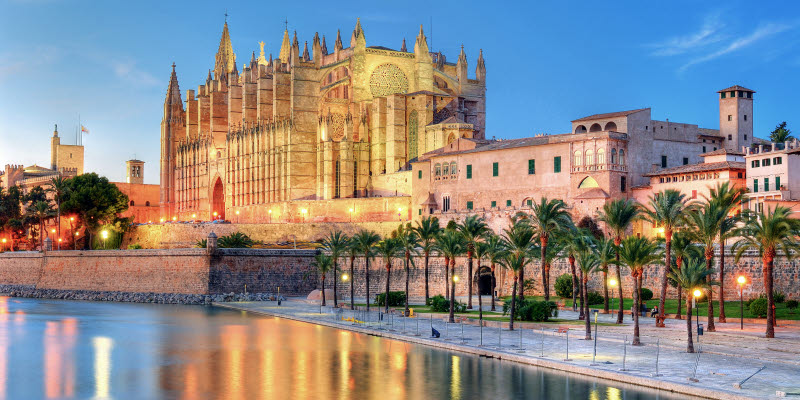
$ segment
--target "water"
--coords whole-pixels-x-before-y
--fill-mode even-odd
[[[512,399],[522,398],[559,399],[669,399],[677,397],[615,383],[608,383],[518,364],[462,354],[287,320],[210,307],[37,300],[0,297],[0,399],[78,398],[153,399],[357,399]]]

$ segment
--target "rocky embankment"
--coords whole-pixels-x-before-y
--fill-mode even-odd
[[[138,293],[111,291],[94,291],[50,289],[38,289],[32,286],[16,285],[0,285],[0,295],[15,297],[69,300],[125,302],[171,304],[184,304],[209,305],[213,302],[267,301],[276,301],[276,295],[269,293],[234,293],[206,295],[165,293]]]

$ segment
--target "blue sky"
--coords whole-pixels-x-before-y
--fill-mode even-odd
[[[754,118],[756,136],[764,137],[783,119],[800,135],[800,3],[739,1],[601,2],[382,2],[301,2],[228,2],[0,0],[0,164],[48,164],[52,125],[58,123],[63,142],[73,141],[78,114],[91,133],[85,137],[86,168],[118,181],[124,179],[124,161],[135,156],[146,161],[145,182],[158,184],[160,119],[172,61],[176,63],[182,92],[203,82],[213,64],[226,9],[234,48],[241,65],[263,40],[274,54],[278,53],[285,17],[301,41],[311,41],[315,32],[326,35],[331,49],[338,28],[347,43],[356,18],[360,16],[368,44],[399,48],[404,36],[411,46],[421,23],[434,49],[454,61],[463,42],[472,75],[479,49],[483,49],[487,67],[487,137],[510,138],[569,132],[571,119],[591,114],[652,106],[652,117],[718,128],[717,90],[736,84],[756,90]]]

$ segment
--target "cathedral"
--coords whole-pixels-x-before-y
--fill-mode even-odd
[[[469,77],[468,59],[462,47],[455,63],[447,61],[443,53],[430,51],[422,26],[410,51],[404,38],[398,51],[384,46],[368,46],[362,24],[357,21],[350,37],[349,47],[345,47],[339,31],[330,52],[324,35],[315,34],[310,45],[284,30],[279,56],[266,58],[262,41],[258,57],[254,51],[249,60],[239,67],[231,42],[228,24],[224,25],[213,69],[197,90],[186,90],[184,104],[174,64],[166,95],[161,131],[161,151],[160,202],[162,219],[234,219],[238,222],[272,222],[273,210],[287,214],[307,213],[306,205],[326,204],[315,220],[325,220],[322,214],[353,213],[355,205],[372,211],[370,220],[388,220],[410,208],[411,163],[421,155],[464,138],[484,140],[486,72],[482,51],[476,60],[474,78]]]

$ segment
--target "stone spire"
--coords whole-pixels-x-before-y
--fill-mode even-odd
[[[403,39],[400,51],[405,52],[407,52],[406,40],[404,37]]]
[[[465,53],[463,44],[462,44],[456,67],[457,75],[460,84],[466,83],[468,79],[468,68],[467,70],[468,65],[467,58]]]
[[[338,29],[337,31],[337,35],[336,40],[334,46],[334,51],[337,52],[343,49],[343,48],[340,31]]]
[[[307,42],[306,40],[304,43],[304,48],[303,52],[302,59],[304,62],[307,62],[311,60],[309,53]]]
[[[477,61],[476,72],[476,80],[484,82],[486,77],[486,70],[485,63],[482,51],[482,49],[481,48],[480,53]]]
[[[288,34],[288,30],[285,30],[283,36],[281,48],[279,56],[281,63],[288,63],[290,55],[291,48],[290,39]]]
[[[354,48],[359,46],[364,48],[366,44],[365,36],[362,27],[360,23],[360,18],[357,18],[357,22],[353,32],[351,36],[350,46]]]
[[[322,39],[321,48],[323,56],[324,55],[329,55],[327,47],[326,40],[325,36],[323,34]]]
[[[414,52],[420,54],[428,54],[429,50],[426,37],[423,31],[423,27],[424,26],[420,25],[419,33],[416,39],[414,48]]]
[[[166,94],[165,105],[180,104],[182,108],[182,103],[179,85],[177,76],[175,68],[176,66],[174,62],[172,65],[172,70],[170,80]]]
[[[236,62],[236,57],[233,51],[228,28],[227,22],[225,22],[223,29],[218,51],[216,55],[214,71],[216,78],[226,75],[232,71]]]

